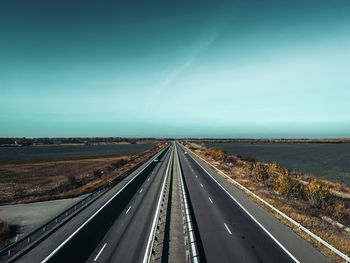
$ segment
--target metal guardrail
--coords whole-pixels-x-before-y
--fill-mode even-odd
[[[158,223],[161,217],[161,206],[163,206],[165,199],[166,182],[170,172],[170,167],[172,158],[171,158],[174,151],[173,150],[170,154],[169,160],[166,171],[164,179],[161,190],[159,196],[156,210],[151,229],[150,235],[148,240],[144,257],[142,262],[145,263],[149,263],[151,260],[151,258],[154,253],[153,249],[158,225],[157,221]]]
[[[142,161],[123,173],[121,175],[95,190],[86,197],[70,207],[55,217],[39,227],[34,230],[22,238],[8,246],[0,251],[0,262],[4,261],[9,260],[15,255],[21,252],[22,250],[25,251],[40,241],[62,224],[96,200],[125,178],[155,156],[161,153],[169,147],[164,147],[164,148]]]
[[[187,147],[183,146],[184,147],[193,154],[213,168],[220,173],[224,175],[224,176],[242,189],[250,194],[277,213],[294,225],[298,227],[299,229],[303,231],[329,249],[347,262],[350,262],[350,257],[343,253],[321,238],[308,229],[306,228],[296,221],[282,212],[260,197],[241,184],[230,177],[225,173],[207,161],[205,160],[189,149]]]
[[[187,245],[190,252],[189,258],[189,262],[193,262],[196,263],[200,262],[199,254],[197,246],[197,242],[195,236],[194,228],[192,222],[189,205],[187,199],[187,197],[183,180],[183,176],[181,171],[179,157],[178,158],[178,153],[176,151],[177,157],[177,163],[180,181],[180,183],[179,181],[181,191],[183,196],[184,205],[184,209],[186,226],[186,232],[188,239]]]

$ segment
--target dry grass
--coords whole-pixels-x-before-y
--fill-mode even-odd
[[[349,191],[348,187],[341,185],[323,181],[317,180],[314,177],[279,167],[277,164],[264,164],[251,159],[246,159],[228,154],[217,149],[212,150],[200,145],[193,143],[185,145],[197,154],[214,165],[235,180],[283,212],[344,253],[350,255],[350,233],[344,231],[338,227],[324,221],[320,217],[325,215],[348,226],[350,225],[350,200],[335,197],[331,195],[332,189],[337,190]],[[296,232],[311,243],[327,256],[338,263],[343,261],[328,249],[294,226],[253,197],[251,197],[271,212],[284,223],[289,226]],[[309,185],[300,183],[301,179]]]
[[[122,155],[112,157],[88,159],[60,161],[42,162],[15,164],[4,164],[0,165],[0,204],[7,204],[26,203],[72,197],[91,192],[124,172],[139,162],[147,158],[163,146],[159,145],[156,147],[143,153]]]

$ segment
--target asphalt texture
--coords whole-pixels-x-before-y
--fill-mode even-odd
[[[188,190],[201,241],[205,255],[201,255],[203,260],[209,262],[254,262],[330,262],[323,255],[310,244],[284,225],[243,193],[194,156],[184,148],[178,147],[179,156],[186,186]],[[234,197],[281,245],[281,246],[256,223],[230,196]],[[231,195],[227,194],[211,177],[212,175]]]
[[[70,207],[81,200],[87,196],[83,195],[78,197],[48,201],[36,202],[25,204],[8,205],[0,206],[0,218],[6,220],[11,226],[15,228],[16,232],[14,236],[11,241],[14,242],[25,236],[38,227],[44,224]]]
[[[121,214],[109,229],[99,244],[86,262],[142,262],[146,248],[147,243],[151,230],[152,223],[156,210],[156,206],[168,165],[170,152],[168,152],[159,162],[158,166],[152,172],[141,186],[128,204],[123,210]],[[102,254],[100,252],[103,247]]]
[[[163,250],[161,262],[180,262],[180,254],[182,260],[185,247],[182,241],[184,235],[182,231],[180,197],[177,187],[178,181],[177,175],[179,171],[170,167],[171,162],[173,145],[171,146],[158,157],[156,163],[152,160],[142,166],[105,194],[17,260],[19,262],[86,262],[143,262],[163,182],[168,182],[169,187],[166,191],[169,197],[166,216],[167,220],[163,223],[167,232],[163,240],[168,243]],[[191,212],[191,216],[194,229],[201,262],[330,262],[325,256],[268,212],[185,148],[176,143],[177,150],[173,154],[178,154],[186,191]]]
[[[134,200],[141,188],[145,188],[143,191],[152,193],[155,186],[163,173],[165,163],[170,154],[168,149],[156,163],[152,160],[143,165],[84,210],[74,217],[43,241],[37,245],[24,255],[16,259],[16,262],[26,262],[26,263],[47,261],[45,262],[85,262],[94,256],[95,251],[99,249],[99,245],[111,231],[115,231],[113,227],[116,220],[121,220],[123,214]],[[127,242],[128,246],[125,251],[130,251],[131,247],[138,239],[142,240],[142,236],[135,235]],[[132,212],[131,208],[128,213],[128,218],[133,219],[133,213],[137,210],[135,206]],[[154,206],[152,198],[139,198],[145,200],[144,204],[150,203]],[[125,238],[125,233],[118,233],[123,237],[119,239]],[[120,262],[132,262],[130,261],[118,260]],[[71,234],[78,231],[73,237]],[[84,227],[77,231],[83,224]],[[139,250],[136,254],[142,254]],[[102,259],[103,255],[101,252],[100,256]],[[151,187],[146,186],[147,182]],[[142,222],[147,218],[142,218]],[[147,231],[143,227],[142,231]],[[108,252],[107,244],[105,248]],[[52,251],[57,251],[53,255]]]

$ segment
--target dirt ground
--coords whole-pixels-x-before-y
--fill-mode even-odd
[[[80,160],[62,161],[42,162],[18,164],[0,164],[0,205],[32,202],[72,197],[90,192],[119,175],[134,165],[152,154],[159,149],[159,146],[145,152],[136,154],[121,155],[113,157],[85,159]]]

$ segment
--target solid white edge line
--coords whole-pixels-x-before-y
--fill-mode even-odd
[[[128,213],[131,208],[131,206],[129,206],[129,208],[127,210],[125,214],[129,214]]]
[[[43,260],[40,262],[44,263],[46,262],[59,250],[71,239],[89,222],[108,204],[127,186],[142,172],[152,163],[154,159],[158,157],[161,154],[162,150],[158,155],[154,156],[148,164],[140,171],[129,181],[115,194],[102,206],[90,217],[76,230],[65,240],[53,251]]]
[[[191,247],[193,255],[196,256],[197,256],[196,248],[195,247],[194,243],[191,243]]]
[[[210,175],[208,171],[204,168],[202,166],[196,159],[191,156],[192,159],[209,175],[221,188],[222,189],[242,208],[244,212],[245,212],[253,219],[255,223],[257,223],[259,227],[265,231],[270,237],[274,241],[291,257],[294,261],[299,263],[299,261],[282,245],[271,233],[254,218],[243,206],[218,182],[216,180],[212,175]]]
[[[99,252],[95,258],[94,261],[97,261],[98,258],[106,246],[107,244],[106,242]]]
[[[230,230],[226,224],[225,222],[224,225],[225,226],[227,230],[230,235],[232,234]]]
[[[194,241],[193,232],[189,232],[189,235],[190,243],[193,243]]]
[[[154,217],[152,225],[151,230],[147,244],[146,249],[142,263],[148,263],[151,255],[150,250],[152,249],[155,233],[155,229],[159,212],[162,198],[161,197],[164,191],[166,181],[168,177],[169,169],[171,161],[171,157],[174,151],[172,148],[172,152],[170,154],[169,161],[168,163],[166,172],[161,190],[159,195],[157,207]]]

